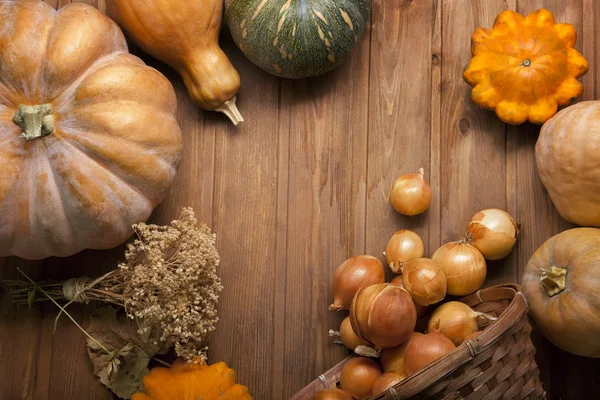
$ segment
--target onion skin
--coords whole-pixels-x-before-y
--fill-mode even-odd
[[[516,242],[519,230],[518,225],[508,213],[501,209],[493,208],[480,211],[470,221],[467,231],[467,238],[468,242],[478,249],[485,258],[489,260],[499,260],[508,256],[512,251]]]
[[[389,347],[395,347],[405,342],[413,332],[416,324],[416,310],[412,299],[406,290],[388,283],[369,286],[358,291],[352,303],[350,311],[350,318],[352,327],[357,336],[378,350]]]
[[[321,391],[314,396],[311,400],[352,400],[352,396],[346,392],[342,390],[335,388],[329,388]]]
[[[386,256],[387,262],[393,273],[400,273],[404,263],[424,256],[424,243],[418,234],[409,230],[401,230],[396,232],[395,232],[388,242],[386,249]]]
[[[433,254],[432,259],[438,262],[441,267],[444,271],[447,281],[447,290],[448,294],[458,296],[465,296],[473,293],[482,287],[485,281],[487,274],[487,267],[486,262],[483,256],[475,247],[468,243],[462,241],[448,243],[441,247]]]
[[[413,332],[409,339],[404,343],[396,347],[383,349],[381,352],[380,362],[384,372],[396,372],[402,374],[406,376],[406,373],[404,364],[404,360],[406,348],[408,344],[414,337],[418,336],[422,336],[424,334],[417,332]]]
[[[428,332],[438,331],[452,341],[455,346],[459,346],[471,335],[478,332],[479,328],[477,320],[479,314],[466,304],[457,301],[454,301],[443,304],[434,311],[429,320],[428,327]]]
[[[341,372],[340,381],[340,387],[346,392],[356,399],[364,399],[369,397],[376,381],[382,374],[380,366],[372,359],[364,357],[357,357],[349,360],[344,366]]]
[[[349,309],[353,298],[359,289],[367,287],[371,285],[385,282],[385,275],[382,263],[377,258],[366,255],[362,255],[348,259],[337,268],[333,277],[332,288],[334,303],[329,306],[329,310],[336,311]]]
[[[350,318],[346,317],[342,322],[340,328],[340,337],[343,344],[349,349],[354,352],[357,347],[362,345],[363,346],[368,346],[368,344],[357,336],[353,330],[351,325]]]
[[[399,213],[406,216],[412,216],[420,214],[427,210],[430,205],[432,197],[431,188],[424,178],[424,170],[422,167],[417,174],[407,174],[403,175],[396,180],[391,191],[390,200],[395,210]]]
[[[379,377],[375,383],[372,390],[371,396],[373,397],[381,394],[385,392],[385,391],[399,383],[406,378],[406,375],[401,373],[395,372],[386,372]]]
[[[447,280],[444,272],[438,263],[432,259],[420,258],[415,260],[405,263],[403,270],[403,283],[404,287],[412,297],[416,303],[426,306],[440,302],[445,298],[447,291]]]
[[[414,298],[413,300],[417,315],[417,320],[419,320],[425,316],[427,312],[428,308],[429,307],[421,305],[414,301]],[[395,285],[404,289],[403,279],[403,275],[398,275],[392,279],[390,283]]]
[[[527,264],[522,279],[522,290],[528,302],[530,310],[529,314],[535,322],[538,330],[551,342],[558,347],[570,353],[585,357],[600,358],[600,229],[588,228],[575,228],[563,232],[547,240],[533,255]]]
[[[408,377],[409,376],[417,372],[429,364],[442,357],[456,348],[452,342],[439,332],[431,332],[425,335],[416,337],[408,343],[405,355],[405,369]]]

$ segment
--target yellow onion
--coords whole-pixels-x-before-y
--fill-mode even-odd
[[[417,320],[419,320],[424,317],[427,312],[428,308],[429,307],[416,303],[413,298],[413,300],[415,307],[417,316]],[[404,289],[403,279],[403,275],[397,275],[389,282]]]
[[[346,317],[341,324],[339,333],[341,341],[349,350],[355,351],[358,346],[368,346],[368,344],[357,336],[353,330],[351,325],[350,318]]]
[[[314,396],[313,396],[312,400],[352,400],[352,396],[346,392],[342,390],[335,388],[329,388],[321,391]]]
[[[400,373],[406,375],[404,364],[405,351],[408,344],[414,337],[418,336],[422,336],[424,334],[417,332],[413,332],[408,340],[402,344],[398,346],[390,348],[386,348],[381,351],[380,362],[384,372],[395,372]]]
[[[432,194],[430,185],[424,180],[424,170],[422,167],[417,174],[407,174],[403,175],[396,180],[391,191],[390,200],[395,210],[402,215],[411,216],[420,214],[427,210],[431,202]]]
[[[447,285],[445,273],[437,262],[431,259],[423,258],[410,261],[404,264],[403,273],[403,283],[404,287],[412,297],[416,303],[425,306],[437,303],[445,298],[447,291]]]
[[[458,347],[465,339],[479,330],[478,322],[478,318],[485,314],[477,312],[467,305],[461,302],[455,301],[451,301],[440,306],[432,314],[428,323],[428,332],[438,331],[453,342]]]
[[[493,208],[483,210],[474,215],[469,224],[466,237],[468,242],[478,249],[485,258],[491,260],[498,260],[507,257],[513,249],[517,239],[519,229],[517,224],[509,214],[501,209]]]
[[[456,348],[454,344],[447,338],[439,332],[434,331],[424,335],[415,337],[408,343],[405,354],[405,369],[407,376],[414,374],[423,368]]]
[[[391,284],[384,283],[370,286],[359,290],[353,300],[350,310],[350,318],[352,327],[357,336],[378,350],[389,347],[397,346],[405,342],[414,330],[416,323],[416,310],[412,299],[406,290]]]
[[[395,372],[386,372],[381,375],[376,381],[373,387],[371,395],[373,397],[381,394],[385,392],[385,391],[399,383],[406,378],[406,374]]]
[[[464,296],[470,294],[480,289],[484,282],[487,274],[487,269],[486,262],[482,254],[472,245],[463,241],[458,242],[451,242],[441,247],[433,254],[432,259],[439,263],[446,276],[447,282],[447,291],[449,295]]]
[[[380,366],[372,359],[365,357],[357,357],[349,360],[342,369],[340,377],[340,385],[341,389],[357,399],[364,399],[369,397],[376,381],[382,374]]]
[[[329,306],[329,310],[334,310],[336,311],[349,309],[353,298],[359,289],[372,285],[385,282],[385,277],[382,263],[377,258],[366,255],[362,255],[348,259],[336,269],[333,279],[332,288],[334,300],[333,304]]]
[[[400,273],[403,263],[419,258],[423,257],[424,253],[424,245],[422,240],[418,234],[409,230],[400,230],[395,233],[388,242],[385,255],[390,269],[395,273]]]

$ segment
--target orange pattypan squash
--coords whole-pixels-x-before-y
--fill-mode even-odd
[[[170,368],[155,368],[143,378],[144,393],[135,393],[130,400],[235,400],[252,400],[247,388],[236,383],[235,372],[222,362],[209,366],[205,364],[186,363],[178,359]]]
[[[533,123],[542,124],[555,114],[559,106],[568,104],[583,91],[582,84],[576,80],[588,71],[588,62],[574,47],[576,40],[576,30],[572,24],[556,24],[553,15],[545,9],[540,9],[525,17],[513,11],[508,10],[498,15],[492,29],[479,28],[473,33],[471,49],[473,57],[464,72],[464,79],[473,87],[472,94],[473,101],[482,107],[494,110],[501,120],[510,124],[520,124],[528,120]]]

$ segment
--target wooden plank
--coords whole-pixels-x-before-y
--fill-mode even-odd
[[[432,42],[434,33],[435,1],[395,2],[374,1],[371,59],[369,117],[367,238],[366,253],[385,259],[382,254],[389,239],[395,231],[402,229],[412,229],[422,237],[428,253],[434,250],[428,245],[430,236],[439,238],[439,231],[430,232],[430,228],[439,228],[439,222],[435,221],[429,226],[430,217],[439,217],[439,196],[434,201],[432,210],[415,217],[404,217],[394,211],[389,201],[390,190],[395,180],[403,174],[416,172],[423,167],[428,181],[437,171],[430,167],[431,135],[438,135],[431,130],[432,122],[430,101],[432,94]],[[434,182],[439,178],[434,176]]]
[[[527,124],[517,128],[511,127],[508,133],[516,151],[519,194],[518,199],[518,214],[523,226],[518,252],[519,277],[530,257],[541,244],[551,236],[574,226],[563,220],[556,211],[538,176],[535,164],[534,150],[540,127]],[[533,339],[538,352],[536,357],[540,370],[542,379],[548,392],[548,398],[582,399],[590,397],[590,393],[596,393],[600,387],[600,360],[578,357],[559,350],[534,330]],[[596,17],[600,11],[594,2],[583,2],[579,0],[540,0],[532,1],[518,0],[517,11],[525,15],[541,7],[549,9],[554,15],[557,21],[574,24],[578,33],[577,50],[582,51],[590,63],[590,72],[581,80],[584,84],[584,94],[579,100],[594,100],[596,91],[595,82],[598,75],[598,64],[594,62],[598,56],[595,50],[597,39],[595,32]]]
[[[308,80],[282,81],[281,118],[289,118],[288,131],[279,133],[289,135],[289,187],[288,200],[285,311],[285,337],[283,377],[295,376],[285,380],[283,393],[273,394],[273,398],[288,398],[348,355],[347,348],[329,343],[328,332],[331,328],[337,330],[346,313],[326,311],[332,301],[331,282],[336,267],[349,257],[364,252],[365,230],[366,171],[369,57],[369,31],[350,60],[337,70],[323,76]]]
[[[212,338],[210,358],[211,362],[224,361],[236,371],[239,382],[250,387],[255,398],[269,398],[272,384],[272,372],[273,362],[279,350],[273,347],[274,335],[276,269],[286,267],[276,264],[277,222],[277,201],[281,190],[277,188],[279,152],[288,150],[280,148],[277,130],[278,122],[279,80],[257,69],[238,52],[231,40],[227,39],[222,43],[234,63],[238,68],[244,83],[238,98],[238,105],[247,121],[235,128],[221,115],[207,113],[206,118],[214,119],[216,124],[216,147],[214,185],[213,227],[217,233],[221,264],[220,272],[224,287],[219,306],[220,321],[216,333]]]
[[[470,97],[471,89],[462,79],[462,71],[471,58],[470,45],[471,35],[478,26],[491,27],[496,15],[505,9],[506,3],[499,1],[486,1],[476,0],[459,2],[447,0],[443,1],[443,20],[441,128],[442,133],[441,148],[441,197],[442,243],[457,240],[462,237],[471,217],[479,210],[492,207],[506,209],[506,169],[505,126],[493,113],[482,109],[472,102]],[[515,281],[517,277],[517,270],[515,265],[505,261],[488,262],[488,274],[486,286]]]

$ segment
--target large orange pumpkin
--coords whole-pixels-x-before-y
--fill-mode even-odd
[[[472,94],[473,101],[482,107],[494,110],[501,120],[510,124],[520,124],[528,120],[533,123],[542,124],[555,114],[559,106],[568,104],[583,91],[582,84],[576,80],[588,71],[588,62],[574,47],[576,40],[576,31],[574,26],[569,24],[556,24],[553,15],[545,9],[540,9],[524,17],[513,11],[505,11],[498,15],[492,29],[478,28],[472,36],[471,50],[473,57],[464,72],[464,79],[473,87]]]
[[[128,53],[124,37],[116,24],[93,7],[82,4],[71,4],[58,11],[42,2],[0,2],[0,256],[16,255],[28,259],[39,259],[51,256],[67,256],[87,248],[104,249],[119,245],[132,234],[131,224],[146,220],[172,184],[181,155],[181,133],[175,117],[176,99],[173,88],[165,77]]]

